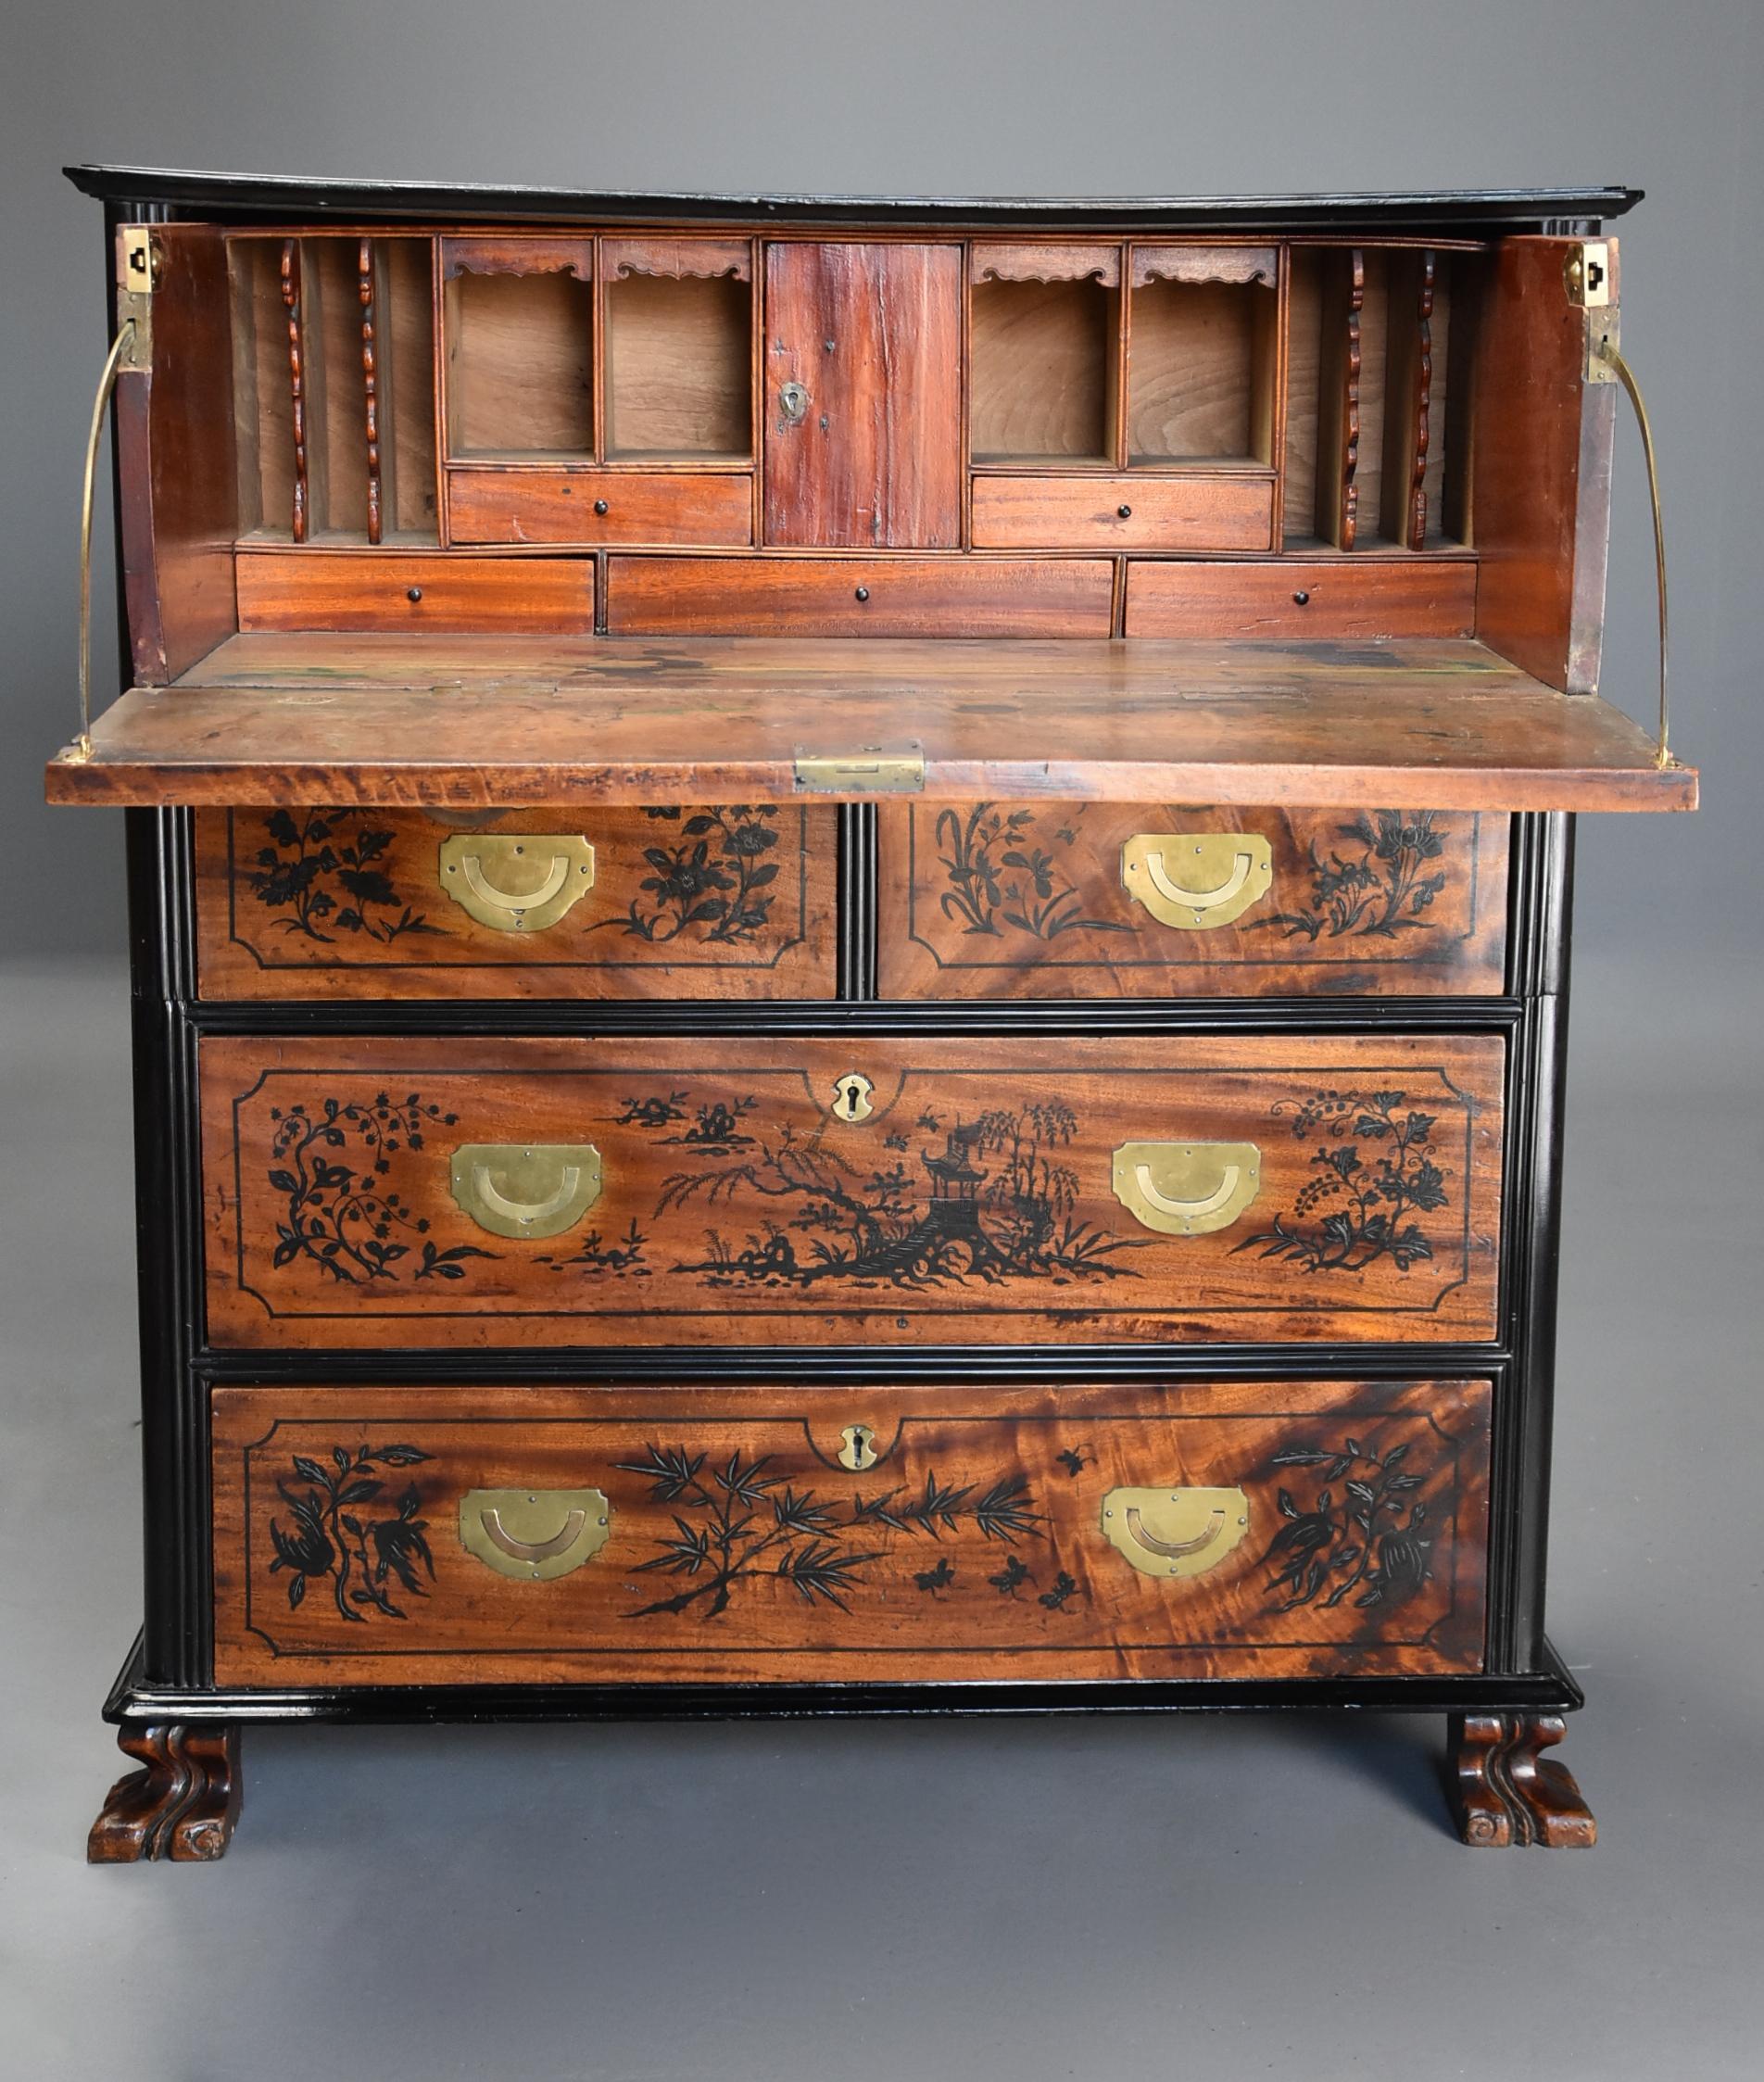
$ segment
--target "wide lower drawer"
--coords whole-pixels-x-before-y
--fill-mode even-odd
[[[244,632],[313,631],[446,635],[528,634],[592,635],[595,618],[595,574],[591,561],[557,558],[501,558],[445,552],[300,549],[285,551],[241,549],[234,560],[239,629]]]
[[[961,637],[981,638],[1108,637],[1113,615],[1113,565],[1104,559],[879,556],[876,557],[611,558],[607,577],[607,626],[614,636]]]
[[[1492,1337],[1495,1326],[1503,1042],[1497,1036],[1309,1038],[1281,1036],[1177,1038],[205,1038],[200,1052],[210,1337],[227,1345],[680,1345],[1245,1340],[1416,1341]]]
[[[455,1388],[219,1389],[213,1399],[215,1676],[222,1684],[838,1682],[1382,1675],[1475,1671],[1483,1660],[1489,1387],[1483,1381],[1105,1387],[671,1390]]]
[[[303,808],[198,813],[195,823],[198,989],[207,999],[434,998],[690,999],[737,994],[752,999],[829,997],[835,985],[837,813],[831,807],[758,806],[510,812],[486,817],[400,811]]]
[[[1473,634],[1479,571],[1474,560],[1430,556],[1401,561],[1362,555],[1310,560],[1285,558],[1267,562],[1238,562],[1228,565],[1137,561],[1128,567],[1124,633],[1129,637],[1189,639],[1220,637],[1306,641],[1464,637]]]
[[[752,478],[749,474],[674,472],[658,473],[523,467],[515,469],[450,467],[447,472],[449,533],[455,543],[494,544],[711,546],[745,545],[751,540]]]
[[[1027,549],[1168,549],[1219,552],[1268,550],[1272,546],[1274,487],[1272,476],[1197,473],[1168,476],[1099,475],[1049,476],[976,475],[973,480],[973,537],[976,548]]]
[[[900,802],[880,805],[879,981],[884,997],[1076,997],[1499,993],[1505,983],[1508,820],[1496,816],[1371,807],[1361,811],[1233,810],[1160,804],[980,802],[952,807]]]

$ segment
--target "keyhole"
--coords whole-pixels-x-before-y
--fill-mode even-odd
[[[874,1111],[870,1097],[875,1090],[871,1080],[860,1073],[849,1073],[837,1080],[835,1086],[835,1113],[843,1119],[851,1122],[862,1121]]]
[[[862,1471],[874,1465],[877,1457],[874,1447],[875,1432],[869,1426],[855,1424],[844,1428],[841,1433],[842,1445],[838,1458],[841,1465],[854,1471]]]

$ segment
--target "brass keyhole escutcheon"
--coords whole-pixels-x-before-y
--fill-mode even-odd
[[[787,424],[794,425],[800,423],[805,416],[809,402],[809,394],[805,386],[795,381],[789,381],[781,385],[778,394],[778,401],[781,416]]]
[[[875,1088],[872,1081],[861,1073],[851,1072],[840,1077],[834,1083],[835,1099],[833,1111],[842,1121],[858,1122],[867,1118],[874,1113],[873,1095]]]
[[[863,1424],[853,1424],[844,1428],[841,1433],[842,1445],[836,1457],[842,1466],[853,1471],[863,1471],[874,1466],[879,1457],[875,1445],[876,1433],[872,1428]]]

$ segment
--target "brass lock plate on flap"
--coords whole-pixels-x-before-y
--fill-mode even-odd
[[[915,740],[901,750],[868,746],[845,754],[818,754],[799,747],[794,757],[794,782],[798,792],[837,796],[859,797],[921,792],[925,787],[926,764],[922,747]]]
[[[1243,1539],[1248,1528],[1249,1506],[1241,1488],[1167,1486],[1112,1489],[1102,1498],[1101,1522],[1103,1534],[1140,1573],[1161,1578],[1188,1578],[1205,1573],[1226,1558]]]
[[[1113,1155],[1113,1188],[1115,1197],[1143,1226],[1165,1234],[1190,1236],[1223,1230],[1236,1220],[1254,1202],[1260,1184],[1260,1151],[1254,1143],[1219,1142],[1131,1142],[1119,1146]]]
[[[595,857],[593,845],[584,837],[562,834],[469,832],[452,835],[442,841],[439,850],[440,888],[478,923],[500,932],[536,932],[556,925],[594,885]]]
[[[557,1235],[571,1228],[599,1197],[602,1180],[601,1158],[594,1145],[461,1145],[453,1153],[450,1176],[452,1194],[458,1205],[476,1225],[493,1234],[515,1240],[536,1240]]]
[[[1233,922],[1268,893],[1273,879],[1271,842],[1262,834],[1225,833],[1140,833],[1128,839],[1122,848],[1121,881],[1128,893],[1161,923],[1183,930],[1209,930]]]
[[[527,1581],[550,1581],[578,1570],[605,1546],[610,1536],[611,1509],[606,1495],[596,1487],[564,1490],[474,1489],[466,1493],[460,1503],[460,1538],[467,1550],[498,1574]]]

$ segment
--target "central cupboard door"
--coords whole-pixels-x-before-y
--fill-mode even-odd
[[[962,454],[961,401],[963,264],[958,246],[879,243],[779,243],[765,249],[764,460],[764,536],[768,546],[790,548],[960,548]]]

